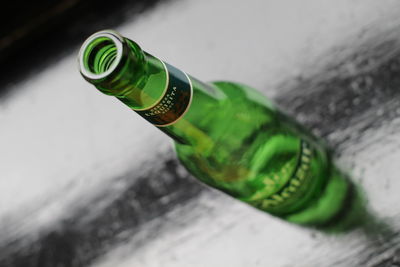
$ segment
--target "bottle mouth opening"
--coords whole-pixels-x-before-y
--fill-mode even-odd
[[[82,46],[79,53],[79,63],[80,71],[84,77],[93,80],[101,79],[106,77],[114,71],[118,65],[122,57],[123,43],[123,37],[116,32],[107,30],[95,33],[86,40]]]

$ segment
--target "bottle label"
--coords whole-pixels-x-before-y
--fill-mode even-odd
[[[163,95],[158,102],[149,108],[142,110],[134,110],[140,115],[155,126],[162,127],[168,126],[178,121],[185,113],[188,109],[191,103],[193,92],[192,84],[187,74],[176,68],[162,61],[161,61],[164,65],[167,75],[166,87]]]

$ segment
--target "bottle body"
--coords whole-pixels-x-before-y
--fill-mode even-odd
[[[341,213],[348,198],[350,188],[347,180],[333,165],[328,152],[324,145],[298,124],[283,114],[260,93],[249,87],[237,83],[225,82],[203,83],[172,66],[141,50],[138,45],[114,32],[107,31],[95,34],[86,41],[81,50],[80,57],[81,74],[90,82],[103,92],[114,96],[173,139],[178,157],[184,166],[198,179],[205,183],[257,208],[295,223],[318,226],[329,223]]]
[[[327,188],[332,187],[332,173],[334,169],[326,148],[308,132],[295,122],[276,109],[262,94],[247,86],[230,82],[216,82],[208,86],[210,91],[218,91],[213,94],[219,95],[218,101],[209,106],[199,105],[201,111],[194,108],[187,113],[201,114],[196,120],[197,124],[214,142],[208,150],[197,151],[195,147],[176,142],[175,146],[178,157],[185,167],[196,177],[203,182],[259,209],[293,222],[312,225],[323,224],[328,221],[341,209],[341,191],[345,194],[344,190],[330,189],[336,192],[334,196],[327,196],[325,192]],[[316,214],[316,207],[324,202],[329,208],[322,213]],[[339,175],[339,180],[343,181],[333,187],[346,187],[346,181]]]

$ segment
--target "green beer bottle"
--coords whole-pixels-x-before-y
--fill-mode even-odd
[[[259,209],[294,223],[316,226],[327,225],[342,215],[349,204],[349,196],[352,190],[352,185],[335,167],[326,148],[315,138],[298,124],[283,114],[259,92],[245,85],[225,81],[204,83],[190,76],[178,69],[145,52],[134,42],[113,31],[108,30],[96,33],[88,38],[82,46],[79,55],[80,71],[84,78],[104,93],[116,97],[126,105],[173,139],[178,157],[190,173],[203,182]]]

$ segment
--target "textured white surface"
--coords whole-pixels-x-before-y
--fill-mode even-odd
[[[318,72],[326,63],[332,60],[329,52],[336,48],[344,48],[350,49],[361,39],[367,37],[370,30],[389,27],[397,22],[398,1],[393,0],[375,1],[339,0],[335,1],[321,0],[298,1],[292,0],[254,0],[248,1],[232,0],[205,0],[201,1],[187,0],[161,4],[155,11],[135,19],[132,24],[128,23],[119,29],[122,34],[138,42],[144,49],[177,66],[201,80],[218,80],[222,79],[238,81],[266,91],[269,96],[275,93],[273,87],[289,78]]]

